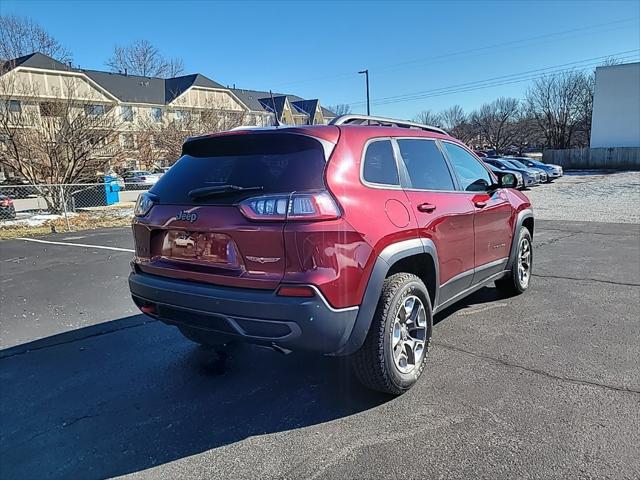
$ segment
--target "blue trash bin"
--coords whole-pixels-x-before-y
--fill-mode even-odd
[[[104,175],[105,201],[105,205],[112,205],[119,202],[119,193],[121,189],[118,177],[109,175]]]

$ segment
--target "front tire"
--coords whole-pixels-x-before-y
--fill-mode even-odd
[[[427,289],[419,277],[408,273],[399,273],[391,276],[385,280],[377,308],[364,344],[354,356],[352,364],[355,375],[362,384],[368,388],[390,394],[399,395],[410,389],[416,382],[424,369],[432,332],[432,309]]]
[[[510,295],[517,295],[522,293],[528,289],[530,282],[532,270],[533,251],[532,250],[532,238],[530,232],[526,227],[522,227],[519,232],[518,237],[516,256],[509,272],[505,277],[495,281],[496,287],[505,294]]]

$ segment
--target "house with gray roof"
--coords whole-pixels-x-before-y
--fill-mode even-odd
[[[58,61],[38,52],[0,64],[0,78],[21,85],[20,89],[14,90],[11,94],[0,92],[12,109],[27,109],[38,115],[50,115],[53,110],[51,105],[62,101],[69,91],[85,109],[95,114],[119,115],[122,121],[119,127],[122,145],[131,152],[127,165],[141,167],[138,157],[138,138],[142,138],[141,132],[150,125],[183,124],[188,120],[210,118],[212,112],[224,120],[212,126],[211,122],[200,122],[203,132],[191,120],[188,135],[230,128],[239,125],[267,126],[276,123],[297,125],[326,123],[336,115],[321,106],[318,99],[305,99],[291,94],[229,88],[199,73],[170,78],[147,77],[120,72],[111,72],[78,68]],[[225,118],[234,118],[233,123],[227,122]]]

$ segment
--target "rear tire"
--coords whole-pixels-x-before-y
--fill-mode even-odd
[[[511,296],[520,294],[527,290],[529,286],[531,277],[533,256],[532,245],[532,238],[530,232],[526,227],[522,227],[518,234],[518,240],[516,246],[517,250],[515,259],[508,274],[501,279],[495,281],[495,286],[503,293]]]
[[[391,276],[385,280],[377,308],[364,344],[352,359],[352,365],[355,375],[362,384],[368,388],[390,394],[399,395],[410,389],[416,382],[424,369],[432,332],[432,309],[427,289],[419,277],[408,273],[399,273]]]

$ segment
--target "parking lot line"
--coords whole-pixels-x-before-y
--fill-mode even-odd
[[[38,239],[19,237],[15,240],[20,240],[32,242],[57,245],[70,246],[99,249],[128,252],[134,253],[134,249],[129,249],[116,247],[96,245],[65,242],[51,241]]]

